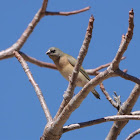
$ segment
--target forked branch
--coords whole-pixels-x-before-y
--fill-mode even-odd
[[[52,69],[56,69],[57,71],[56,65],[54,64],[41,61],[29,56],[24,53],[20,51],[19,52],[20,54],[24,59],[25,60],[38,66],[43,67],[49,68]]]
[[[103,83],[100,83],[100,88],[104,94],[107,100],[116,108],[118,109],[116,110],[119,110],[120,104],[114,101],[110,96],[107,91],[106,91],[104,86]]]

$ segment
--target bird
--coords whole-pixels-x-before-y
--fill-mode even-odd
[[[51,59],[52,59],[56,66],[59,71],[64,78],[69,81],[70,77],[71,76],[75,65],[77,60],[73,57],[70,55],[63,52],[59,49],[55,47],[51,47],[51,49],[50,47],[46,53],[50,58]],[[76,86],[80,87],[84,87],[91,79],[90,78],[82,66],[81,67],[79,71],[76,83]],[[100,96],[98,92],[94,89],[91,90],[91,91],[96,98],[99,99],[100,99]]]

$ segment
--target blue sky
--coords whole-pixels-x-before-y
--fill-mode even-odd
[[[134,23],[135,25],[133,38],[124,56],[127,56],[126,60],[122,61],[120,65],[120,69],[128,69],[128,73],[140,78],[140,67],[139,63],[140,56],[139,54],[140,50],[139,46],[140,28],[140,0],[135,0],[131,1],[125,0],[112,1],[112,0],[101,1],[93,0],[68,0],[54,0],[49,1],[48,8],[49,11],[69,11],[81,9],[87,6],[92,6],[89,11],[79,14],[66,17],[60,16],[48,16],[42,19],[33,32],[21,50],[25,53],[40,60],[53,63],[44,53],[52,46],[55,46],[67,53],[75,57],[77,57],[84,38],[88,23],[91,14],[93,14],[95,18],[92,41],[91,41],[89,50],[83,64],[84,69],[95,68],[101,65],[112,61],[118,49],[121,40],[121,36],[127,32],[128,24],[128,14],[132,7],[135,14]],[[38,140],[42,134],[46,123],[46,119],[34,90],[23,70],[16,58],[0,61],[0,78],[1,76],[0,85],[1,92],[0,97],[0,108],[1,112],[0,119],[0,139],[7,140]],[[0,14],[1,20],[0,25],[0,50],[3,50],[11,46],[20,36],[26,28],[43,2],[39,0],[34,1],[32,0],[9,0],[7,1],[0,1]],[[67,87],[68,83],[59,73],[60,72],[51,69],[41,68],[30,63],[28,63],[30,69],[36,81],[39,85],[42,91],[52,116],[56,113],[63,98],[63,94]],[[96,100],[91,93],[88,96],[81,105],[72,115],[66,124],[81,122],[117,114],[117,112],[105,98],[98,85],[95,89],[101,94],[101,100]],[[95,139],[104,140],[113,122],[109,122],[65,133],[60,140],[69,140],[73,139],[82,140],[86,139],[91,140]],[[112,97],[114,90],[121,96],[121,101],[124,102],[129,95],[135,84],[118,77],[116,78],[111,78],[103,82],[106,89]],[[125,139],[129,134],[139,128],[140,122],[138,121],[130,121],[122,131],[118,139],[121,140]],[[140,100],[138,100],[133,110],[139,110],[139,106]],[[76,88],[75,93],[76,93],[82,88]],[[140,135],[133,139],[136,140],[140,139]]]

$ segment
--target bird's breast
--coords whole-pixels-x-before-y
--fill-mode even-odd
[[[65,57],[61,57],[59,61],[55,62],[56,66],[57,66],[57,68],[64,78],[69,81],[72,74],[74,68],[69,62],[67,58],[68,57],[63,56]],[[80,72],[79,72],[76,83],[76,86],[83,87],[88,81],[86,77],[85,79],[85,76]]]
[[[60,70],[60,72],[65,79],[69,81],[72,75],[73,69],[74,69],[73,66],[69,65],[68,65],[64,67]],[[81,72],[79,72],[76,82],[76,86],[83,87],[88,81]]]
[[[62,56],[64,57],[59,57],[61,58],[57,61],[54,61],[55,65],[56,63],[57,68],[64,78],[69,81],[69,77],[73,71],[73,67],[69,62],[67,58],[68,57]]]

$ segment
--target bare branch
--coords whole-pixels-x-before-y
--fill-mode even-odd
[[[109,66],[110,66],[110,65],[112,62],[105,64],[98,67],[94,69],[87,69],[86,72],[90,75],[96,75],[100,73],[98,71]],[[121,60],[123,60],[127,57],[122,57]],[[97,72],[98,72],[98,73],[97,74]]]
[[[119,107],[117,103],[110,97],[108,93],[105,89],[103,83],[100,83],[100,88],[106,97],[106,98],[113,106],[119,110]]]
[[[123,34],[122,38],[121,45],[120,43],[119,49],[112,63],[112,69],[115,70],[119,68],[119,64],[124,53],[126,51],[130,41],[131,41],[133,34],[134,22],[133,24],[134,14],[133,9],[131,9],[131,11],[129,13],[129,24],[128,31],[125,36]]]
[[[17,41],[16,43],[15,43],[10,47],[5,50],[1,51],[0,54],[0,60],[12,57],[14,56],[13,52],[14,50],[19,51],[22,47],[30,35],[33,31],[37,24],[44,15],[43,12],[45,13],[46,8],[47,6],[48,0],[44,0],[42,6],[42,8],[37,12],[32,21],[31,21],[26,29],[21,36]]]
[[[19,53],[21,54],[24,59],[25,60],[38,66],[43,67],[49,68],[57,70],[56,65],[51,63],[47,63],[36,59],[27,55],[24,53],[20,51]]]
[[[66,12],[53,12],[47,11],[46,10],[45,15],[49,15],[53,16],[56,15],[67,16],[77,14],[83,12],[84,12],[90,9],[89,5],[88,7],[86,7],[82,9],[74,11]]]
[[[115,72],[117,75],[127,80],[129,80],[138,84],[140,84],[140,79],[139,79],[136,77],[130,75],[124,72],[119,69],[118,68]]]
[[[46,104],[45,100],[41,91],[38,85],[35,81],[32,75],[32,73],[31,73],[27,64],[20,54],[16,51],[14,51],[14,54],[15,56],[21,64],[25,72],[29,79],[29,80],[34,88],[39,100],[44,112],[48,122],[51,122],[52,120],[52,118],[48,108]]]
[[[136,136],[136,135],[140,134],[140,127],[139,129],[130,134],[126,139],[126,140],[130,140]]]
[[[116,115],[114,116],[110,116],[98,119],[85,122],[84,122],[73,124],[66,126],[63,127],[63,133],[73,130],[82,128],[98,124],[111,121],[120,121],[135,120],[140,120],[140,115]]]

